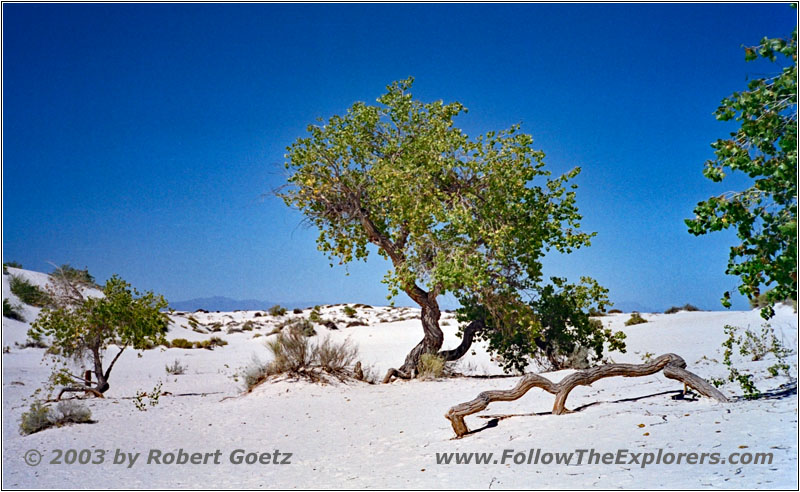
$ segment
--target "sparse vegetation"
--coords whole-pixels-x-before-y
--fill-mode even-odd
[[[21,306],[16,305],[12,305],[8,299],[3,299],[3,317],[20,321],[24,322],[25,320],[20,312]]]
[[[181,338],[177,338],[169,341],[169,347],[173,348],[188,349],[193,348],[194,344],[188,340]]]
[[[427,353],[421,355],[419,359],[418,370],[418,377],[422,379],[434,379],[442,377],[444,375],[445,363],[444,359],[436,354]]]
[[[293,314],[302,314],[302,309],[298,308],[296,308],[292,310]]]
[[[695,306],[688,303],[683,306],[679,307],[680,306],[673,306],[666,310],[663,314],[674,314],[683,311],[691,312],[702,311]]]
[[[95,281],[94,277],[88,272],[88,268],[84,268],[83,270],[77,269],[68,264],[64,264],[54,270],[50,275],[56,280],[69,281],[74,285],[95,288],[99,288]]]
[[[765,323],[760,334],[754,333],[746,328],[741,336],[739,332],[740,328],[729,325],[725,325],[725,333],[729,336],[723,344],[724,349],[723,363],[728,369],[728,374],[725,379],[712,379],[711,382],[718,387],[728,382],[737,382],[742,390],[745,399],[758,399],[762,394],[753,381],[753,375],[734,367],[732,357],[736,346],[740,355],[746,357],[750,357],[752,361],[762,360],[766,355],[772,353],[777,361],[766,369],[773,378],[782,372],[789,377],[789,366],[784,359],[791,354],[791,350],[785,347],[775,334],[773,329],[770,325]]]
[[[48,293],[31,283],[26,279],[18,275],[11,275],[10,282],[9,284],[11,292],[17,296],[22,303],[37,307],[44,307],[50,303],[50,297]]]
[[[21,434],[26,435],[32,434],[46,429],[52,427],[58,427],[72,423],[86,423],[91,422],[91,411],[85,406],[76,402],[68,400],[59,402],[54,411],[50,407],[37,400],[32,403],[28,412],[22,413],[19,430]]]
[[[280,333],[274,339],[265,341],[265,345],[272,355],[272,360],[266,364],[255,356],[241,373],[247,392],[271,376],[282,374],[305,378],[313,381],[324,380],[324,373],[340,379],[355,378],[354,372],[350,369],[359,354],[357,348],[348,341],[337,343],[327,337],[315,344],[297,328],[290,328]],[[362,370],[360,374],[361,380],[369,381]]]
[[[285,315],[287,311],[286,308],[283,307],[279,305],[276,305],[271,307],[268,311],[268,313],[272,316],[276,317]]]
[[[356,309],[348,305],[347,305],[343,308],[343,312],[345,316],[350,317],[355,317],[357,313]]]
[[[621,314],[622,312],[621,310],[617,309],[611,309],[607,311],[609,315],[610,314]]]
[[[316,358],[321,368],[326,372],[332,374],[343,374],[347,368],[353,364],[358,354],[358,349],[348,341],[341,343],[336,343],[327,337],[319,343],[316,348]]]
[[[633,312],[630,318],[625,322],[625,326],[630,326],[649,322],[641,316],[639,312]]]
[[[179,359],[175,359],[173,363],[170,365],[165,366],[166,373],[170,375],[182,375],[186,372],[186,367],[181,363]]]

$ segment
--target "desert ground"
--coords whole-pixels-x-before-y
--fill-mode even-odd
[[[93,423],[68,425],[27,435],[19,434],[20,418],[50,375],[43,348],[23,348],[29,326],[40,310],[23,305],[24,322],[2,319],[3,488],[466,488],[798,488],[798,395],[791,388],[797,374],[797,314],[789,306],[780,306],[770,324],[783,344],[794,349],[787,359],[792,377],[771,377],[766,369],[775,359],[754,360],[734,354],[735,366],[753,372],[758,388],[775,393],[755,400],[740,399],[741,389],[732,382],[719,388],[732,402],[721,403],[702,397],[681,398],[682,385],[659,374],[637,378],[610,378],[573,390],[566,405],[577,412],[559,416],[550,414],[554,396],[535,388],[514,402],[497,402],[466,420],[473,433],[457,440],[445,413],[452,406],[472,399],[484,390],[513,388],[520,376],[498,377],[503,372],[481,342],[452,369],[461,376],[377,384],[354,381],[316,383],[279,377],[245,393],[242,372],[255,358],[264,361],[270,357],[264,342],[277,324],[290,317],[308,317],[310,309],[275,317],[263,311],[174,313],[167,338],[197,341],[218,335],[229,344],[211,349],[156,348],[139,353],[128,349],[114,368],[106,397],[81,400],[91,409]],[[606,327],[626,332],[627,353],[609,352],[608,361],[634,363],[668,352],[685,358],[689,370],[707,379],[724,377],[728,372],[721,359],[725,324],[759,331],[764,321],[756,311],[641,313],[648,323],[625,327],[630,312],[600,317]],[[397,366],[422,336],[418,309],[358,305],[354,316],[344,314],[344,304],[320,308],[324,318],[336,320],[337,330],[316,326],[317,336],[356,344],[364,367],[379,380],[389,367]],[[578,463],[514,462],[515,457],[580,451],[600,453],[718,453],[726,462],[696,464]],[[494,453],[487,464],[443,464],[441,453]],[[91,451],[102,463],[51,463],[69,449]],[[444,312],[445,349],[458,344],[456,315]],[[157,463],[156,454],[199,454],[206,463]],[[731,463],[733,454],[772,453],[770,464]],[[160,382],[162,394],[156,404],[137,409],[135,394],[152,391]],[[41,286],[48,282],[46,274],[11,268],[8,273],[22,276]],[[3,298],[18,303],[3,274]],[[168,374],[165,368],[177,362],[186,368],[183,375]],[[256,460],[268,453],[270,463],[236,463],[238,458]],[[566,370],[543,374],[556,382],[572,372]],[[33,449],[42,455],[36,467],[25,462]],[[347,327],[354,320],[364,324]]]

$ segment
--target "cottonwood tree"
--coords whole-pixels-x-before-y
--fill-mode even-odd
[[[51,380],[55,384],[67,385],[60,392],[59,397],[65,392],[88,392],[99,396],[108,390],[110,373],[123,352],[128,348],[143,349],[162,343],[167,330],[168,318],[164,310],[168,305],[164,298],[149,291],[141,294],[118,276],[112,276],[104,285],[101,296],[87,296],[84,287],[73,276],[61,274],[53,276],[54,284],[51,288],[52,306],[44,308],[29,330],[28,335],[33,340],[51,339],[52,344],[46,355],[51,357],[56,366]],[[72,374],[69,369],[69,362],[88,362],[93,369],[94,378]],[[107,365],[104,356],[110,345],[116,346],[116,353]]]
[[[576,206],[575,185],[569,183],[580,171],[578,167],[556,178],[545,168],[543,152],[533,149],[533,137],[520,131],[519,125],[471,139],[454,124],[455,117],[467,110],[460,103],[420,102],[411,95],[412,78],[390,84],[375,106],[357,102],[343,114],[307,127],[308,135],[297,139],[287,150],[288,184],[277,192],[287,205],[297,208],[319,229],[318,248],[340,264],[368,258],[371,244],[377,247],[377,253],[392,263],[384,279],[392,297],[403,291],[420,306],[424,337],[410,352],[399,370],[392,369],[385,380],[394,376],[413,377],[421,354],[438,352],[445,360],[454,360],[466,353],[476,334],[506,330],[510,336],[522,329],[526,336],[538,336],[536,317],[524,296],[542,288],[541,258],[550,249],[565,253],[590,243],[591,234],[580,231],[580,216]],[[450,292],[472,307],[460,346],[443,352],[438,297]]]
[[[774,315],[773,304],[788,299],[797,300],[797,29],[789,39],[763,39],[758,46],[745,48],[745,59],[750,61],[762,58],[775,62],[781,58],[789,61],[778,74],[772,77],[752,79],[744,91],[735,93],[724,99],[715,113],[717,120],[739,122],[739,128],[726,139],[721,139],[712,144],[716,157],[706,162],[703,174],[714,182],[721,182],[729,171],[744,173],[754,180],[751,187],[742,191],[730,191],[701,202],[694,208],[695,218],[685,220],[691,234],[700,235],[733,227],[741,243],[731,248],[726,273],[740,277],[738,292],[752,300],[758,299],[763,286],[769,288],[764,295],[768,304],[762,311],[762,317],[768,319]],[[722,299],[723,306],[730,307],[731,292],[725,292]]]

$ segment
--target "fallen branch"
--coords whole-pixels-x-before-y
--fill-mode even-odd
[[[686,363],[679,355],[669,353],[660,356],[646,364],[608,364],[576,372],[566,377],[558,383],[554,383],[548,379],[538,374],[528,374],[522,377],[516,386],[509,390],[499,390],[482,392],[473,400],[452,407],[444,416],[451,421],[453,429],[459,438],[470,432],[464,421],[465,416],[484,410],[492,401],[512,401],[518,399],[535,386],[556,395],[552,414],[559,415],[570,412],[565,405],[569,394],[576,386],[588,386],[599,379],[616,376],[629,377],[637,377],[650,375],[662,370],[667,378],[678,380],[702,395],[724,403],[730,400],[705,380],[685,369]]]

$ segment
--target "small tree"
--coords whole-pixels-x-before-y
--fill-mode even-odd
[[[521,300],[525,294],[534,294],[542,288],[541,258],[548,249],[566,252],[589,244],[591,234],[580,232],[580,218],[575,201],[575,185],[568,182],[579,173],[578,167],[554,179],[544,167],[544,153],[533,149],[531,135],[519,132],[519,126],[471,139],[454,125],[454,118],[466,110],[460,103],[423,103],[411,97],[412,78],[389,85],[387,93],[378,98],[379,107],[355,102],[344,116],[332,116],[326,124],[309,125],[307,135],[288,147],[286,168],[291,172],[288,185],[278,192],[287,205],[298,208],[319,231],[318,248],[340,264],[368,257],[370,243],[393,265],[384,278],[392,297],[403,291],[420,306],[424,337],[406,358],[402,367],[389,373],[403,377],[413,377],[422,353],[438,353],[443,344],[438,297],[448,292],[471,304],[471,314],[482,314],[471,319],[460,347],[439,353],[447,362],[466,354],[475,334],[490,325],[512,331],[533,326],[530,307]]]
[[[718,183],[726,177],[726,170],[743,172],[754,179],[753,185],[744,191],[728,192],[699,203],[694,210],[695,218],[685,220],[691,234],[700,235],[734,226],[741,243],[731,248],[726,274],[738,276],[741,282],[737,290],[751,300],[758,299],[762,286],[771,288],[766,293],[767,306],[762,309],[762,317],[768,319],[774,315],[773,304],[797,297],[797,32],[796,28],[789,40],[764,38],[758,46],[745,48],[745,59],[750,62],[760,57],[775,62],[780,55],[790,61],[777,76],[750,80],[746,90],[724,99],[714,115],[720,121],[739,121],[740,127],[727,139],[721,139],[712,144],[716,158],[705,163],[704,176]],[[730,308],[731,292],[725,292],[721,304]]]
[[[168,305],[164,297],[148,292],[141,294],[116,275],[108,280],[103,289],[103,297],[83,297],[81,290],[66,276],[61,276],[65,288],[56,307],[44,308],[27,333],[32,340],[52,337],[52,345],[48,352],[56,366],[52,379],[53,384],[68,385],[61,391],[85,391],[101,394],[108,390],[110,373],[118,359],[127,348],[141,349],[164,342],[169,319],[163,311]],[[67,367],[70,361],[87,362],[93,367],[94,381],[90,377],[72,375]],[[115,345],[118,350],[109,364],[105,364],[104,355],[109,345]],[[77,381],[82,382],[82,386],[70,386]]]

